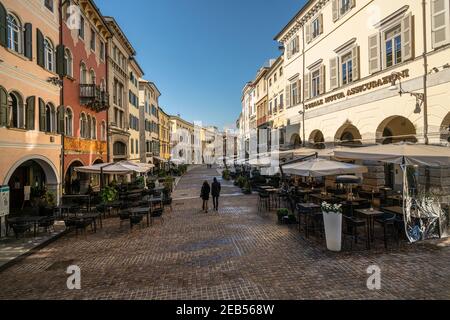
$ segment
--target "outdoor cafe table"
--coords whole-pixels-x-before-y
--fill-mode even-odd
[[[307,210],[311,210],[311,212],[319,214],[320,213],[321,215],[321,210],[320,212],[321,207],[320,205],[312,203],[299,203],[298,206],[302,207],[302,208]],[[297,211],[297,213],[299,224],[299,230],[301,233],[301,229],[300,216],[301,215],[300,211]],[[306,222],[306,230],[307,228],[307,220],[305,220]],[[307,231],[306,232],[307,234]]]
[[[40,221],[41,221],[47,218],[48,217],[40,216],[25,216],[21,217],[8,217],[6,220],[6,233],[8,236],[8,231],[9,227],[11,224],[20,223],[33,223],[34,225],[34,237],[38,236],[37,235],[37,227]]]
[[[129,212],[133,215],[146,215],[147,219],[147,228],[150,224],[149,225],[150,213],[150,208],[144,207],[141,207],[137,208],[131,208]],[[130,225],[132,228],[132,224],[130,220]]]
[[[368,230],[368,235],[370,238],[367,244],[368,244],[368,248],[370,251],[370,245],[374,240],[374,218],[380,216],[384,214],[384,212],[378,210],[372,209],[358,209],[357,208],[356,213],[366,218],[367,222]]]
[[[403,208],[399,206],[392,206],[388,207],[382,207],[381,210],[386,213],[389,213],[397,215],[403,216],[404,214]]]
[[[318,200],[320,202],[335,202],[335,198],[333,196],[320,194],[312,194],[311,193],[310,198]]]
[[[360,202],[364,202],[369,200],[361,197],[355,196],[349,199],[348,195],[338,195],[333,197],[340,199],[341,200],[355,202],[359,203]]]
[[[78,221],[91,220],[93,221],[94,231],[96,234],[97,230],[97,220],[99,220],[100,224],[100,228],[103,228],[101,213],[81,213],[83,214],[78,213],[71,216],[71,219]]]

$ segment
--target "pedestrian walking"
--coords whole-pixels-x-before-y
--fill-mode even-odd
[[[217,211],[218,211],[219,203],[219,199],[221,191],[221,185],[218,181],[217,178],[214,178],[212,185],[211,192],[213,199],[214,210]]]
[[[208,213],[208,208],[209,196],[211,189],[209,183],[206,181],[204,181],[201,191],[201,193],[200,197],[202,198],[203,202],[203,206],[202,208],[205,213]]]

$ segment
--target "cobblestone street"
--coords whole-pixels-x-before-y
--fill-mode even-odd
[[[198,166],[182,178],[174,194],[174,212],[168,211],[163,224],[157,220],[151,228],[135,228],[131,232],[127,223],[120,227],[118,217],[105,220],[103,229],[96,234],[79,235],[69,234],[22,260],[0,273],[0,299],[290,299],[450,299],[450,249],[449,244],[440,246],[430,243],[411,245],[394,246],[387,252],[382,246],[371,251],[360,249],[337,254],[326,251],[323,240],[305,240],[295,227],[278,225],[274,214],[257,214],[257,197],[240,195],[238,189],[230,184],[223,182],[220,212],[201,213],[200,186],[204,180],[210,181],[218,174],[216,170]],[[81,269],[82,290],[71,291],[66,288],[66,268],[70,265],[78,265]],[[366,283],[368,276],[365,269],[374,264],[380,266],[382,273],[382,289],[378,291],[368,291]]]

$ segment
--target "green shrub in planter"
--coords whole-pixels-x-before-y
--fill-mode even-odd
[[[229,170],[224,170],[222,173],[222,178],[227,181],[229,181],[231,179]]]
[[[246,180],[243,187],[243,193],[246,194],[250,194],[252,193],[252,189],[251,184],[249,180]]]
[[[289,210],[285,208],[282,208],[277,210],[278,221],[281,222],[282,222],[283,218],[290,215]]]
[[[246,180],[243,176],[239,176],[236,180],[235,182],[236,186],[240,187],[238,188],[243,188],[245,184]]]

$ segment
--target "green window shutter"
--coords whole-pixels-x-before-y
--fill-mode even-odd
[[[43,100],[41,99],[39,99],[39,130],[43,132],[46,132],[46,113],[45,104]]]
[[[28,97],[26,101],[26,129],[29,130],[34,130],[35,128],[35,98],[33,95],[32,97]]]
[[[36,45],[37,51],[37,64],[42,67],[44,67],[44,37],[40,30],[38,28],[37,30],[37,47]]]
[[[58,75],[62,77],[67,75],[67,67],[64,61],[65,49],[64,45],[59,45],[58,44],[56,52],[57,51],[56,57],[57,57],[56,67],[56,71]]]
[[[7,126],[8,118],[8,94],[6,90],[4,88],[0,87],[0,126]]]
[[[26,57],[30,60],[32,60],[32,29],[33,31],[32,24],[30,23],[26,23],[24,26],[25,31],[24,32],[24,42],[25,40],[24,53],[25,57]]]
[[[0,3],[0,45],[4,47],[7,47],[7,12],[4,6]]]
[[[58,120],[57,118],[58,124],[58,133],[60,134],[64,134],[65,130],[64,131],[65,123],[65,110],[64,106],[60,106],[59,105],[57,115],[58,113]]]

